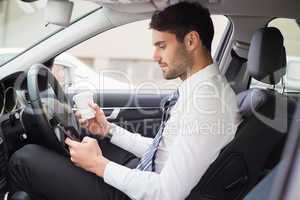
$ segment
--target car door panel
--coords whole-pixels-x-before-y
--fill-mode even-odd
[[[171,92],[170,90],[166,90],[161,92],[157,94],[144,91],[137,93],[132,92],[128,91],[102,92],[95,93],[94,99],[97,104],[102,108],[106,116],[110,116],[114,109],[119,109],[120,111],[116,119],[112,119],[111,121],[132,132],[137,132],[144,136],[150,137],[154,137],[159,127],[161,120],[161,116],[162,112],[160,104],[161,100]]]
[[[113,119],[109,119],[109,121],[117,124],[131,132],[138,133],[144,136],[149,137],[154,137],[160,125],[162,112],[160,104],[161,100],[171,93],[173,90],[162,90],[158,93],[153,91],[139,91],[139,93],[125,90],[104,90],[102,91],[94,91],[94,102],[98,104],[103,110],[106,116],[109,117],[114,110],[119,110],[117,114]],[[68,93],[70,99],[77,93]]]

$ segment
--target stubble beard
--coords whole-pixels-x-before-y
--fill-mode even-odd
[[[170,80],[178,78],[178,77],[182,79],[183,80],[185,80],[187,76],[187,74],[189,70],[192,66],[192,60],[190,57],[190,56],[183,46],[182,48],[178,48],[174,57],[177,60],[173,60],[170,64],[171,65],[167,64],[168,66],[172,66],[168,72],[164,72],[163,70],[163,75],[166,80]]]

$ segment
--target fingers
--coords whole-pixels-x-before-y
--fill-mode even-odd
[[[82,116],[80,112],[78,111],[76,111],[75,114],[76,117],[80,124],[80,125],[85,123],[85,121],[86,120],[82,119]]]
[[[75,154],[74,150],[71,148],[69,148],[70,155],[70,159],[73,164],[78,167],[82,167],[77,163],[77,161],[74,156]]]
[[[87,119],[83,119],[81,114],[78,110],[76,113],[75,111],[75,115],[78,120],[79,123],[81,127],[87,128],[88,126],[88,120]]]
[[[87,128],[89,123],[88,120],[84,119],[80,119],[78,120],[80,125],[81,126],[85,128]]]
[[[70,139],[70,138],[67,137],[65,140],[65,145],[66,143],[69,147],[70,148],[75,148],[81,143],[76,141]]]
[[[70,148],[69,147],[69,152],[71,157],[72,162],[73,161],[74,162],[74,160],[73,160],[72,159],[75,159],[74,158],[74,153],[75,155],[74,149]]]
[[[81,114],[78,110],[77,112],[76,110],[75,115],[78,119],[82,118]]]
[[[103,110],[96,104],[90,104],[91,108],[95,110],[96,114],[95,113],[95,118],[98,123],[101,123],[106,122],[106,118]]]
[[[89,105],[91,108],[95,110],[100,109],[100,107],[95,103],[89,103]]]
[[[81,143],[91,143],[92,142],[97,143],[97,140],[93,138],[86,136],[83,138]]]
[[[91,138],[86,136],[82,139],[82,143],[86,143],[90,141]]]
[[[77,162],[76,157],[75,159],[76,155],[76,148],[73,147],[77,145],[77,143],[72,143],[75,142],[70,139],[68,137],[65,141],[65,142],[69,147],[70,159],[73,164],[78,167],[80,167],[80,166]]]
[[[95,103],[90,103],[89,106],[97,113],[101,113],[102,111],[102,109]]]

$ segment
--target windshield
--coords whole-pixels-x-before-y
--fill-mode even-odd
[[[46,25],[47,22],[44,19],[44,12],[46,8],[47,0],[39,0],[35,2],[29,3],[24,2],[20,0],[1,0],[0,3],[0,66],[9,60],[15,57],[22,52],[45,38],[46,38],[61,29],[62,27],[52,24]],[[85,15],[100,7],[100,6],[94,3],[83,0],[73,0],[74,5],[71,20],[73,22]]]

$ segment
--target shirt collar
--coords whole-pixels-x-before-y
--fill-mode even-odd
[[[192,75],[182,82],[178,88],[179,94],[179,96],[183,96],[184,92],[189,88],[193,88],[198,82],[203,81],[209,79],[213,76],[219,73],[220,73],[219,69],[217,65],[213,63],[213,64],[208,65]]]

